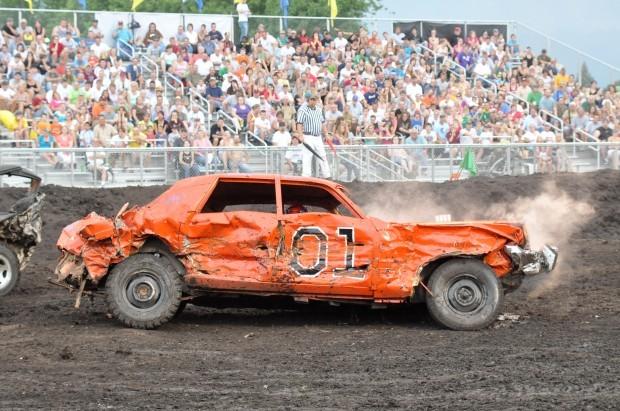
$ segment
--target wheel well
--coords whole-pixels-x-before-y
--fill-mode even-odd
[[[184,276],[185,274],[185,268],[183,265],[171,251],[167,244],[164,241],[157,237],[149,237],[143,245],[138,251],[137,254],[160,254],[168,258],[171,262],[175,269],[179,275]]]
[[[170,249],[166,243],[158,237],[153,236],[147,238],[147,239],[141,248],[135,253],[132,255],[141,254],[159,254],[167,258],[175,269],[178,274],[183,277],[186,273],[185,268],[183,265],[170,250]],[[107,273],[98,283],[96,287],[102,287],[106,284],[108,277]],[[109,273],[115,265],[111,265],[107,268]]]
[[[468,258],[479,259],[483,256],[471,255],[446,255],[448,256],[443,256],[429,262],[423,267],[420,273],[420,282],[426,283],[429,278],[436,269],[444,263],[451,260],[461,258]],[[411,298],[411,302],[424,302],[426,298],[426,288],[423,286],[418,286],[414,288],[414,292]]]

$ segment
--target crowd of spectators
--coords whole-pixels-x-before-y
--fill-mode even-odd
[[[458,25],[450,36],[441,39],[433,29],[422,39],[415,28],[405,33],[397,26],[393,33],[368,32],[363,26],[354,32],[291,28],[270,34],[263,25],[235,43],[228,32],[222,33],[214,23],[180,25],[175,33],[162,34],[153,21],[144,36],[136,39],[122,20],[113,29],[100,27],[95,19],[84,33],[64,20],[48,31],[37,21],[22,20],[16,24],[9,16],[0,30],[0,105],[10,108],[18,118],[14,138],[33,141],[37,147],[142,147],[168,145],[189,148],[176,158],[183,176],[197,174],[202,167],[216,161],[232,171],[248,171],[243,155],[209,154],[199,151],[214,146],[243,147],[246,137],[230,130],[248,131],[249,140],[292,149],[285,161],[291,169],[297,169],[300,149],[295,129],[296,113],[311,95],[319,95],[327,126],[325,141],[329,146],[360,144],[446,144],[445,156],[451,145],[460,143],[543,142],[571,141],[576,134],[603,141],[620,141],[620,95],[614,85],[602,88],[594,81],[585,87],[551,55],[522,46],[514,33],[506,40],[499,30],[462,33]],[[161,76],[146,73],[137,57],[124,59],[116,44],[104,43],[103,30],[111,30],[113,38],[133,45],[158,64],[161,72],[171,73],[185,85],[173,95],[165,95]],[[385,152],[408,172],[427,161],[429,154],[425,149],[387,148]],[[212,114],[220,110],[228,114],[227,120],[212,121],[196,104],[190,104],[190,89],[209,101]],[[556,153],[550,148],[524,150],[522,155],[535,157],[542,170],[549,169]],[[48,154],[46,159],[57,168],[71,167],[71,156]],[[92,159],[91,166],[95,168],[104,160]]]

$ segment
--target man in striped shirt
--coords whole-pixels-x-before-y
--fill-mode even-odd
[[[322,109],[317,106],[317,98],[316,94],[311,94],[306,104],[299,108],[296,120],[298,134],[303,135],[302,162],[302,176],[312,176],[312,163],[313,157],[316,157],[321,178],[329,178],[331,174],[329,165],[322,136],[326,134],[325,120]]]

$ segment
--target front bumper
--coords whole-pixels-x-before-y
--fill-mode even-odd
[[[555,268],[558,258],[558,249],[555,247],[550,245],[546,245],[540,250],[523,249],[522,247],[515,245],[508,245],[504,247],[506,252],[511,258],[515,268],[514,272],[518,273],[522,273],[526,275],[533,275],[550,272]]]

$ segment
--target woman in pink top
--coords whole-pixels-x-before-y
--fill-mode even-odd
[[[480,45],[480,41],[475,31],[471,30],[468,34],[467,39],[467,44],[468,44],[474,49],[478,49],[476,48]]]
[[[58,148],[71,148],[75,146],[74,135],[69,128],[63,124],[61,132],[55,139]],[[58,161],[55,167],[59,169],[66,168],[71,168],[73,161],[73,153],[69,152],[58,152],[57,157]]]
[[[193,140],[192,147],[199,149],[195,151],[195,161],[198,165],[202,166],[206,166],[211,163],[213,156],[212,152],[209,150],[212,146],[210,139],[209,139],[205,130],[201,128],[201,130],[197,132],[196,136]]]
[[[63,100],[57,91],[53,91],[50,102],[50,107],[53,111],[54,110],[58,109],[64,102]]]
[[[189,71],[189,63],[183,59],[182,53],[178,53],[176,61],[175,61],[172,66],[172,70],[173,74],[181,79],[185,79]]]

